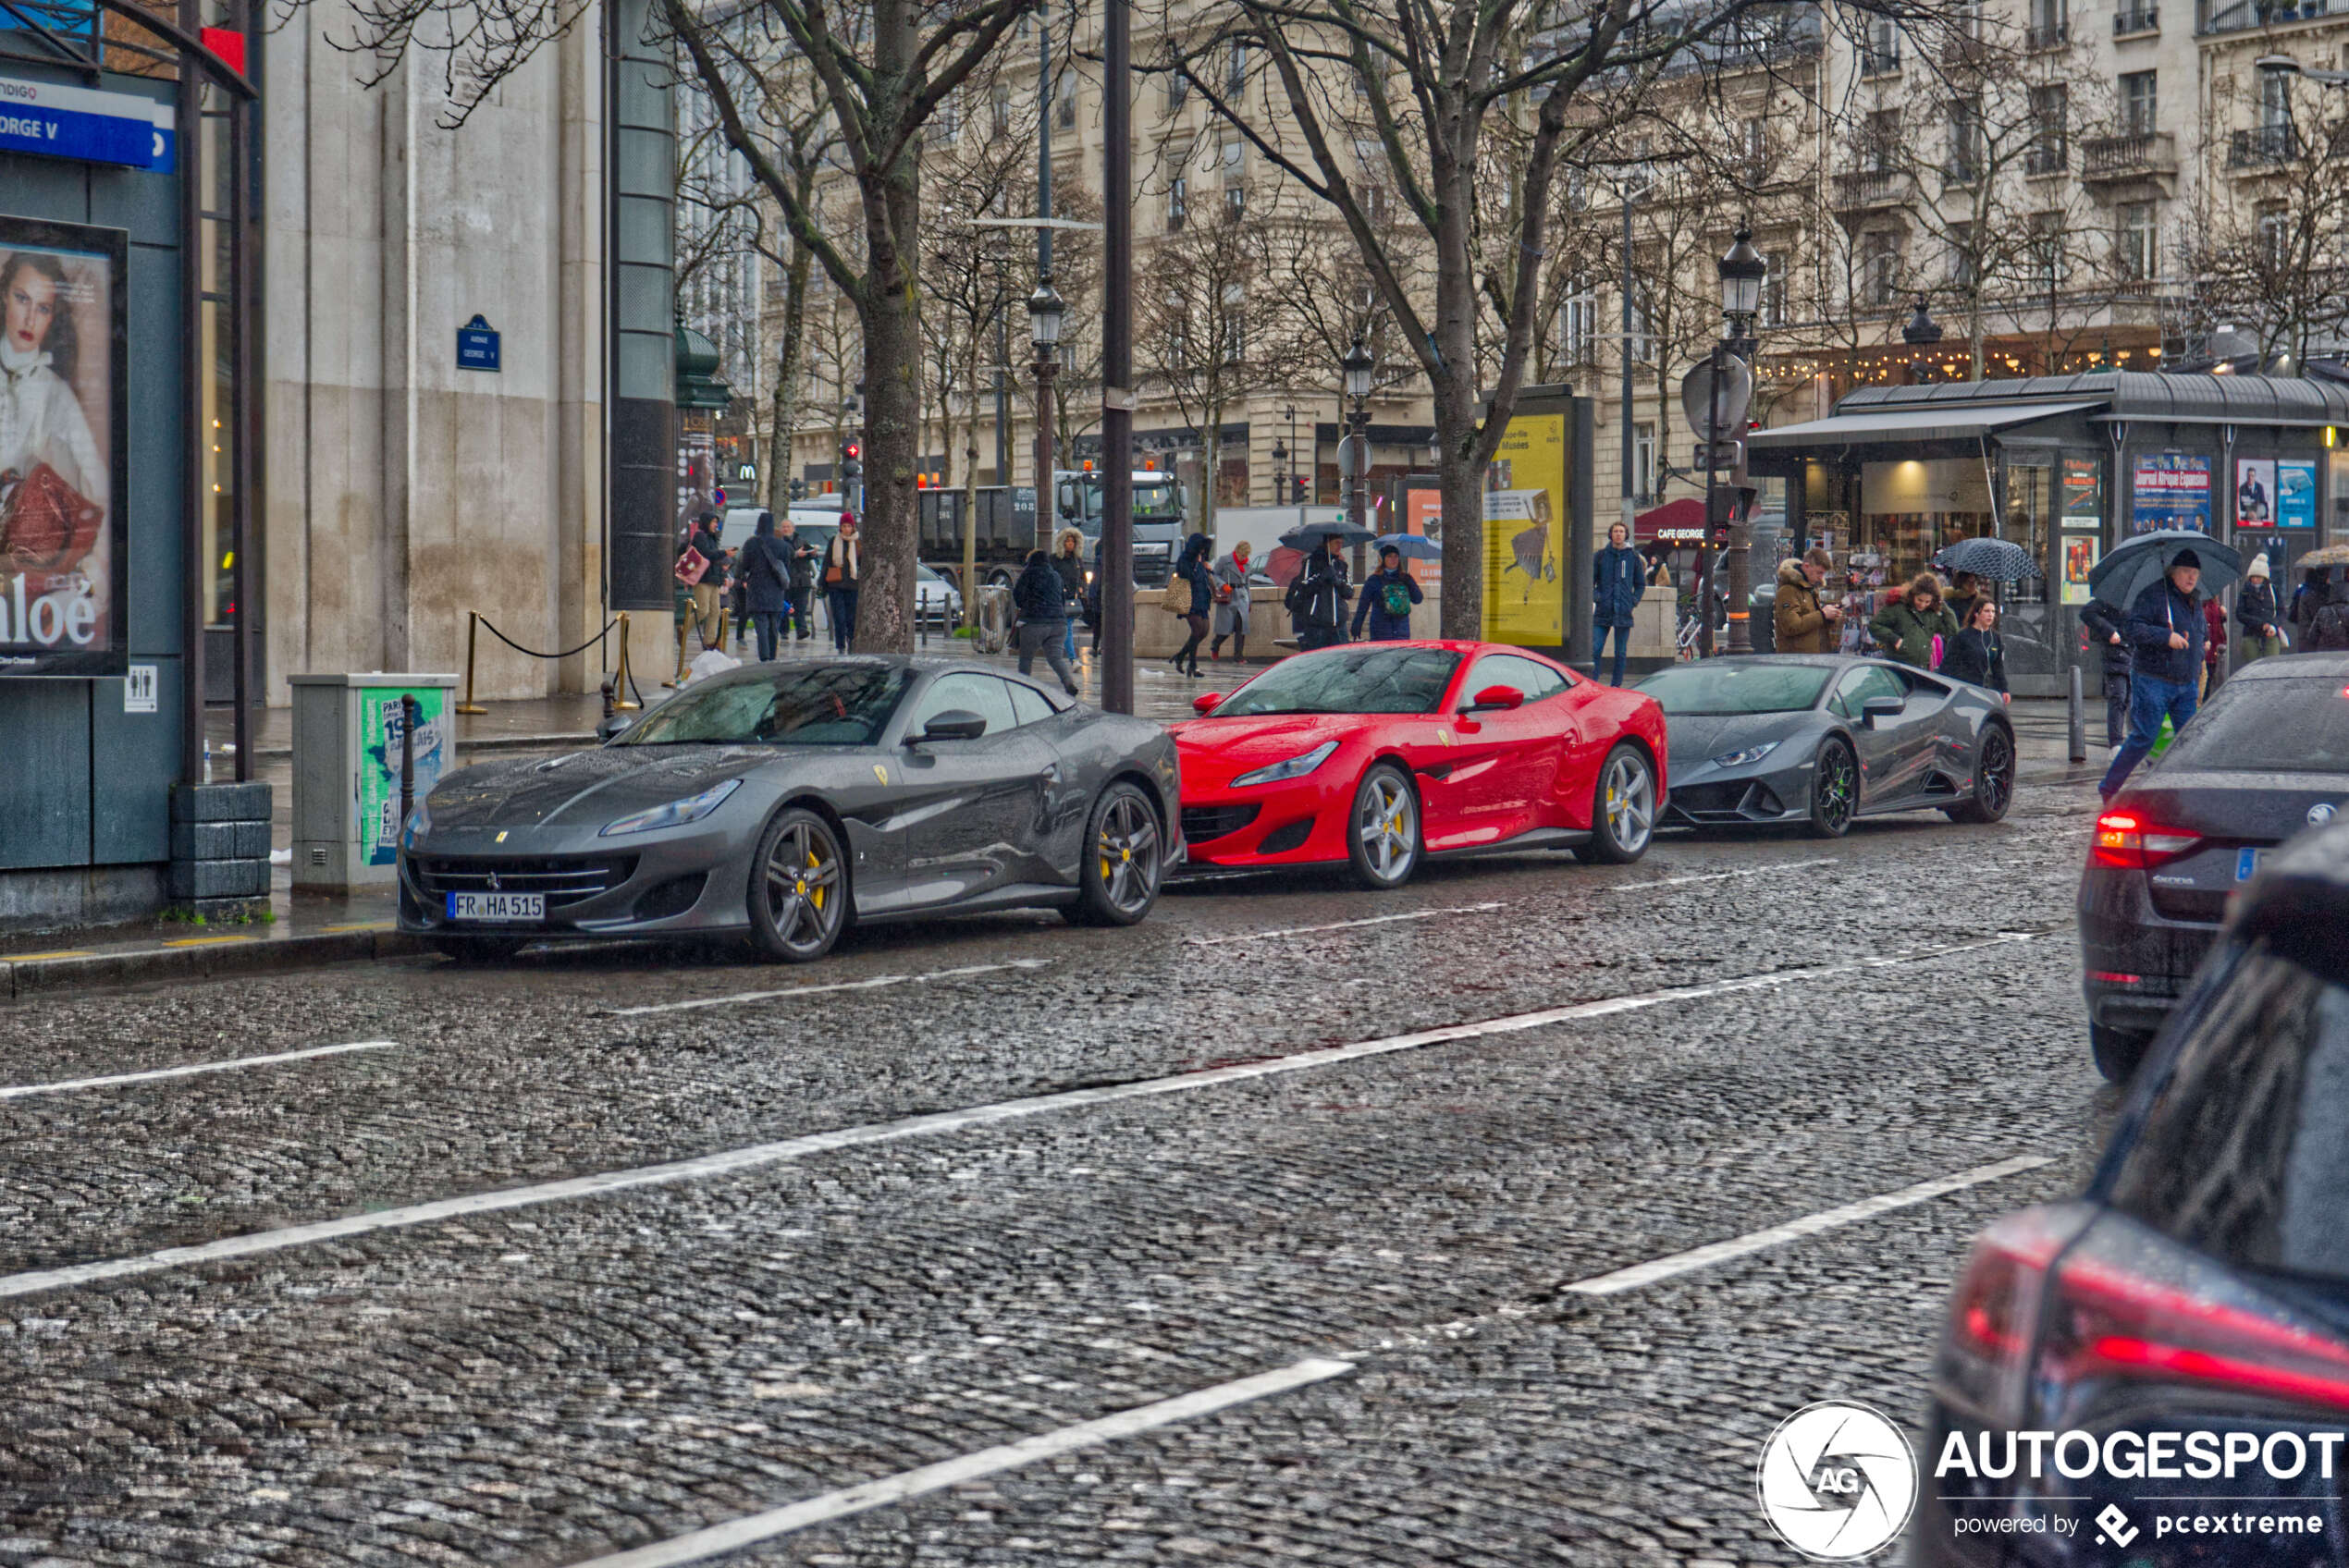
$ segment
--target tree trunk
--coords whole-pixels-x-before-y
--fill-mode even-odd
[[[1480,429],[1475,334],[1477,309],[1470,223],[1474,202],[1474,137],[1470,129],[1453,170],[1438,170],[1441,208],[1435,227],[1437,270],[1434,334],[1439,366],[1430,377],[1434,422],[1442,453],[1439,478],[1444,528],[1440,626],[1445,638],[1476,640],[1483,633],[1484,520],[1482,513],[1485,472],[1503,433],[1498,421]]]
[[[978,356],[979,327],[975,321],[972,325],[971,351],[966,355],[965,384],[969,388],[969,407],[966,429],[965,474],[963,489],[962,590],[965,595],[965,623],[976,626],[978,598],[973,587],[976,572],[977,501],[978,488],[976,449],[979,440]],[[1008,500],[1008,481],[999,474],[998,481]]]
[[[1203,467],[1199,515],[1195,531],[1213,535],[1220,482],[1222,407],[1219,401],[1210,400],[1203,410],[1205,428],[1202,432]]]
[[[781,517],[788,511],[790,472],[794,460],[794,441],[805,327],[805,307],[812,258],[806,247],[793,239],[786,269],[784,315],[770,418],[772,435],[769,455],[768,508]]]
[[[862,567],[855,649],[859,652],[911,654],[913,594],[918,539],[918,507],[916,484],[924,354],[915,274],[918,187],[915,156],[909,153],[897,168],[874,177],[865,199],[868,263],[865,333],[865,484]]]

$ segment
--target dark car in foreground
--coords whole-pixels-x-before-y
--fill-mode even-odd
[[[2315,654],[2261,659],[2234,673],[2178,736],[2163,756],[2137,771],[2099,815],[2077,900],[2092,1054],[2108,1079],[2124,1082],[2216,939],[2229,904],[2277,844],[2332,818],[2349,801],[2349,655]]]
[[[1912,1560],[1930,1568],[2157,1568],[2187,1563],[2257,1568],[2349,1563],[2342,1494],[2349,1480],[2349,825],[2311,835],[2263,862],[2196,982],[2145,1063],[2085,1195],[2001,1219],[1978,1238],[1951,1299],[1936,1363]]]
[[[769,959],[805,962],[827,952],[849,924],[1015,907],[1059,907],[1074,921],[1125,925],[1146,916],[1180,847],[1175,746],[1158,724],[1099,711],[994,669],[946,661],[855,656],[819,662],[755,665],[695,681],[593,751],[467,768],[440,781],[404,827],[399,860],[400,927],[457,956],[501,956],[537,937],[742,937]]]
[[[1938,808],[1957,820],[1988,824],[2002,819],[2012,799],[2017,756],[2012,728],[1998,693],[1888,661],[1844,655],[1783,655],[1727,657],[1672,665],[1640,680],[1635,688],[1658,700],[1666,717],[1673,785],[1665,822],[1680,827],[1802,826],[1822,837],[1839,837],[1862,815]]]

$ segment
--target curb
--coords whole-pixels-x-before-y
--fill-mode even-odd
[[[292,971],[341,962],[405,957],[426,950],[415,938],[387,929],[269,938],[255,937],[191,938],[191,944],[21,960],[0,959],[0,999],[16,999],[92,986],[129,985],[164,980],[193,980]]]

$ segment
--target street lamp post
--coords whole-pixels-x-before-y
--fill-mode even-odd
[[[1274,466],[1274,502],[1276,506],[1288,504],[1288,480],[1287,464],[1290,454],[1288,449],[1277,437],[1270,454]]]
[[[1058,344],[1065,306],[1046,275],[1027,300],[1037,378],[1037,417],[1035,443],[1037,548],[1052,551],[1056,521],[1055,451],[1053,381],[1058,366]]]
[[[1925,363],[1922,351],[1940,343],[1944,330],[1928,315],[1926,297],[1921,294],[1917,297],[1913,313],[1902,329],[1902,339],[1912,349],[1920,351],[1909,361],[1912,385],[1925,380]]]
[[[1289,449],[1298,465],[1304,465],[1305,456],[1297,444],[1297,410],[1293,403],[1284,407],[1284,415],[1288,426],[1287,441]],[[1291,472],[1291,495],[1283,497],[1285,504],[1304,504],[1307,489],[1307,481],[1304,474],[1293,469]]]
[[[1365,527],[1366,498],[1369,455],[1367,398],[1371,388],[1376,361],[1362,332],[1359,331],[1341,362],[1343,391],[1353,405],[1347,417],[1353,443],[1350,484],[1347,500],[1347,521],[1356,528]]]
[[[1725,555],[1728,582],[1728,652],[1732,655],[1751,653],[1751,508],[1743,452],[1744,410],[1726,410],[1721,407],[1730,365],[1742,361],[1750,365],[1758,345],[1752,335],[1768,263],[1752,245],[1750,229],[1740,228],[1732,246],[1717,264],[1726,330],[1722,343],[1716,349],[1716,367],[1711,398],[1715,409],[1707,451],[1708,520],[1713,516],[1712,490],[1725,412],[1733,412],[1740,427],[1733,481],[1738,487]]]

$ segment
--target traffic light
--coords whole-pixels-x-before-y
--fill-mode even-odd
[[[793,478],[789,482],[789,498],[795,502],[806,498],[807,492],[806,482],[801,478]]]
[[[850,440],[842,442],[841,452],[841,473],[843,480],[852,481],[861,479],[863,472],[861,461],[861,445],[855,441]]]

